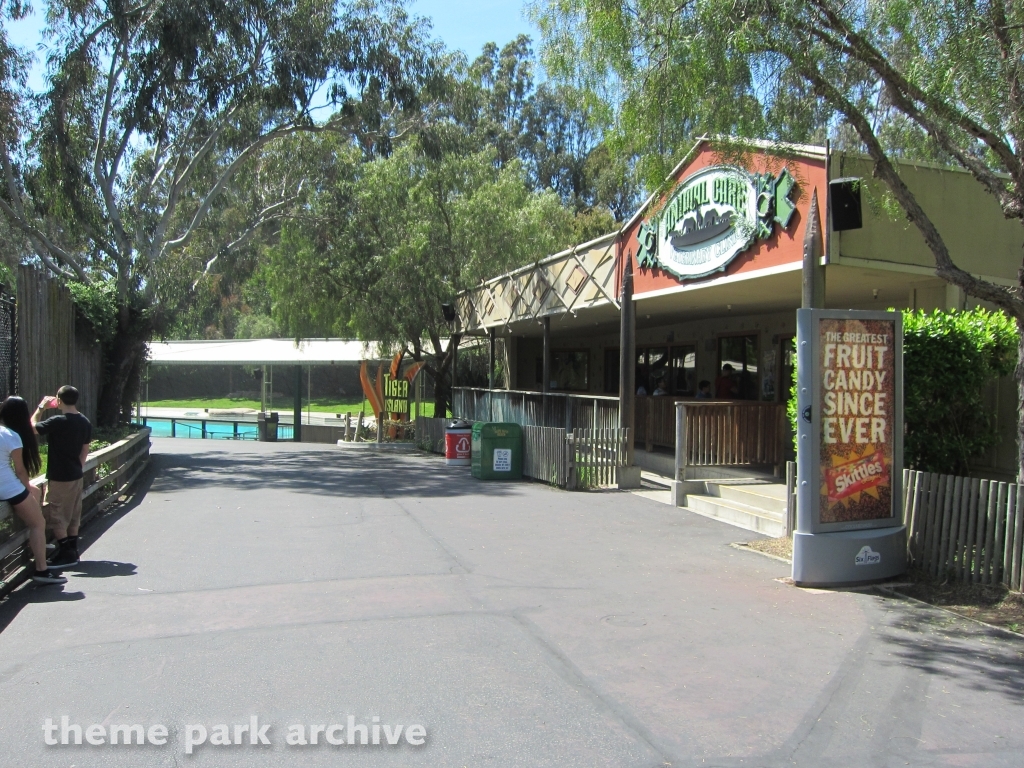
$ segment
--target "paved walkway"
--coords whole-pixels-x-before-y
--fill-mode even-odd
[[[804,591],[779,583],[787,565],[728,547],[754,534],[626,493],[565,493],[537,484],[482,484],[430,457],[361,455],[328,446],[155,440],[153,471],[137,501],[93,525],[83,563],[64,588],[27,586],[0,608],[0,766],[453,766],[588,766],[1019,766],[1024,752],[1024,642],[941,612],[868,593]],[[359,722],[426,726],[425,746],[287,746],[288,725],[345,723],[350,713]],[[44,746],[42,724],[65,715],[79,725],[164,724],[172,731],[166,746]],[[186,725],[249,724],[252,714],[268,725],[269,746],[200,746],[185,756]]]

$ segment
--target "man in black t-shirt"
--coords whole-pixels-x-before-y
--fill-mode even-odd
[[[73,567],[79,563],[78,538],[82,507],[83,467],[88,455],[92,432],[89,420],[77,411],[78,390],[68,385],[59,388],[56,398],[46,397],[40,403],[32,417],[34,428],[37,434],[47,436],[48,451],[46,500],[43,509],[49,527],[57,541],[57,551],[48,562],[48,568],[56,570]],[[61,413],[41,421],[42,410],[57,407]]]

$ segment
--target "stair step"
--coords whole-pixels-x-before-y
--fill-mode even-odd
[[[708,495],[737,502],[747,506],[773,513],[784,515],[787,507],[785,493],[787,487],[783,484],[746,485],[737,485],[710,482],[706,484]]]
[[[742,528],[774,537],[785,535],[785,525],[784,514],[761,509],[728,499],[714,496],[687,494],[686,508],[694,512],[723,521]]]

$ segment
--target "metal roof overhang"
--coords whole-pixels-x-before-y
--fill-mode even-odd
[[[151,342],[148,347],[148,362],[153,365],[326,365],[340,363],[357,363],[365,359],[376,359],[368,343],[360,341],[337,339],[305,339],[297,341],[290,339],[233,339],[229,340],[200,340]]]

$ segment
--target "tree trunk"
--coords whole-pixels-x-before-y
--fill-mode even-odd
[[[103,380],[98,401],[97,416],[97,426],[112,427],[127,424],[130,419],[132,401],[138,393],[145,361],[146,347],[152,332],[150,324],[138,316],[134,316],[119,324],[118,331],[110,342],[103,346]]]
[[[1018,339],[1018,359],[1014,374],[1017,385],[1018,399],[1017,408],[1018,418],[1017,433],[1018,455],[1018,483],[1024,483],[1024,319],[1017,317]]]

